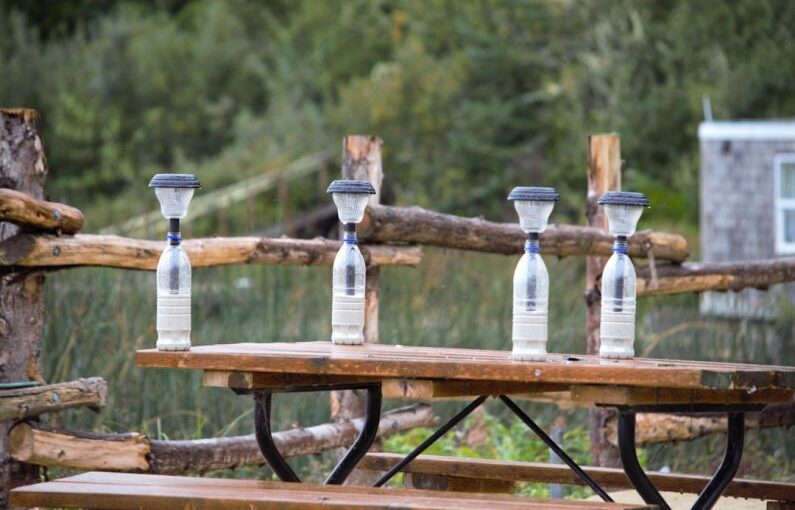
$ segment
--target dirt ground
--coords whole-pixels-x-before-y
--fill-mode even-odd
[[[757,500],[751,500],[736,498],[721,498],[713,508],[716,510],[766,510],[766,502]],[[689,510],[698,495],[691,494],[683,494],[668,492],[662,492],[664,498],[670,505],[673,510]],[[610,494],[616,502],[639,503],[644,502],[635,491],[630,490],[610,492]],[[599,497],[592,497],[588,500],[601,501]]]

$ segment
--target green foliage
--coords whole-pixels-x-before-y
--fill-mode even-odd
[[[54,195],[85,207],[98,203],[114,212],[98,221],[112,221],[135,211],[127,194],[113,204],[120,188],[140,191],[146,178],[158,168],[199,168],[210,181],[232,180],[261,171],[262,166],[335,144],[348,132],[376,133],[385,139],[386,199],[468,214],[510,215],[502,197],[516,183],[552,184],[561,189],[564,199],[557,213],[573,219],[582,212],[586,135],[601,131],[620,131],[626,164],[625,187],[646,191],[655,199],[655,218],[684,224],[696,222],[698,169],[696,130],[701,117],[701,96],[710,95],[718,118],[788,116],[795,110],[792,88],[795,5],[785,0],[628,2],[624,0],[572,2],[515,1],[379,0],[270,2],[189,0],[114,2],[70,2],[46,12],[29,3],[10,0],[0,4],[0,103],[40,108],[52,173],[49,188]],[[229,171],[228,159],[245,159],[246,164]]]

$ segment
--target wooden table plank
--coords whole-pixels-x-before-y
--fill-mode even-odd
[[[752,392],[762,389],[795,389],[795,367],[786,367],[692,361],[657,360],[653,359],[607,360],[596,356],[551,354],[545,362],[520,362],[511,360],[509,351],[500,351],[373,344],[354,346],[335,345],[328,342],[301,342],[297,343],[250,343],[197,346],[186,352],[163,352],[152,349],[137,351],[136,358],[138,366],[266,373],[304,374],[311,377],[348,378],[352,376],[385,379],[399,378],[441,380],[606,385],[695,389],[744,389]]]
[[[534,500],[510,496],[475,494],[457,495],[427,491],[364,488],[240,480],[114,473],[87,473],[55,481],[18,488],[12,491],[12,503],[16,505],[121,510],[191,508],[215,508],[223,510],[252,510],[333,509],[370,510],[391,508],[441,510],[480,510],[487,508],[498,510],[572,510],[586,508],[625,510],[633,508],[649,508],[641,505],[599,503],[569,500],[565,501]]]

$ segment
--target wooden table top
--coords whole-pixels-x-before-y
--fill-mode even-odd
[[[729,363],[646,359],[610,360],[595,356],[552,354],[543,362],[512,361],[508,351],[370,344],[355,346],[335,345],[326,341],[314,342],[245,343],[196,346],[186,352],[166,352],[153,349],[136,351],[136,362],[141,367],[177,368],[261,375],[289,375],[299,381],[349,382],[353,378],[376,380],[398,379],[415,380],[443,380],[461,384],[494,383],[526,385],[570,385],[628,387],[648,390],[663,388],[696,391],[710,390],[739,391],[751,395],[761,390],[784,392],[789,395],[795,391],[795,367],[771,366]]]

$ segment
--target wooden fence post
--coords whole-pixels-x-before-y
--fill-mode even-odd
[[[606,230],[608,226],[606,217],[596,202],[605,191],[617,191],[621,189],[621,171],[620,138],[617,133],[595,135],[589,136],[589,155],[587,175],[587,185],[586,218],[589,226]],[[598,355],[600,342],[599,335],[600,327],[601,299],[598,284],[607,257],[589,255],[586,259],[586,282],[585,297],[587,308],[586,314],[587,354]],[[592,462],[594,466],[614,467],[619,466],[620,462],[617,449],[608,442],[605,436],[605,427],[609,412],[603,409],[590,409],[589,414],[589,435],[591,443]]]
[[[370,198],[370,205],[380,204],[381,188],[383,177],[381,158],[381,139],[368,135],[347,135],[343,141],[342,178],[364,180],[371,182],[377,193]],[[370,264],[366,272],[364,340],[368,343],[378,343],[379,339],[378,329],[380,268]],[[364,416],[365,405],[364,392],[357,390],[331,392],[331,413],[334,421],[344,421]],[[348,483],[358,484],[360,475],[355,472]]]
[[[5,272],[0,280],[0,383],[35,381],[43,382],[39,359],[43,326],[44,292],[44,277],[42,272]],[[36,111],[27,109],[0,109],[0,187],[14,189],[39,199],[43,199],[43,186],[48,170],[41,139],[35,129]],[[11,460],[8,453],[8,433],[13,422],[0,422],[0,508],[9,508],[8,491],[12,487],[35,482],[38,478],[38,468],[27,464],[20,464]],[[19,234],[21,228],[9,222],[0,222],[0,242]]]

